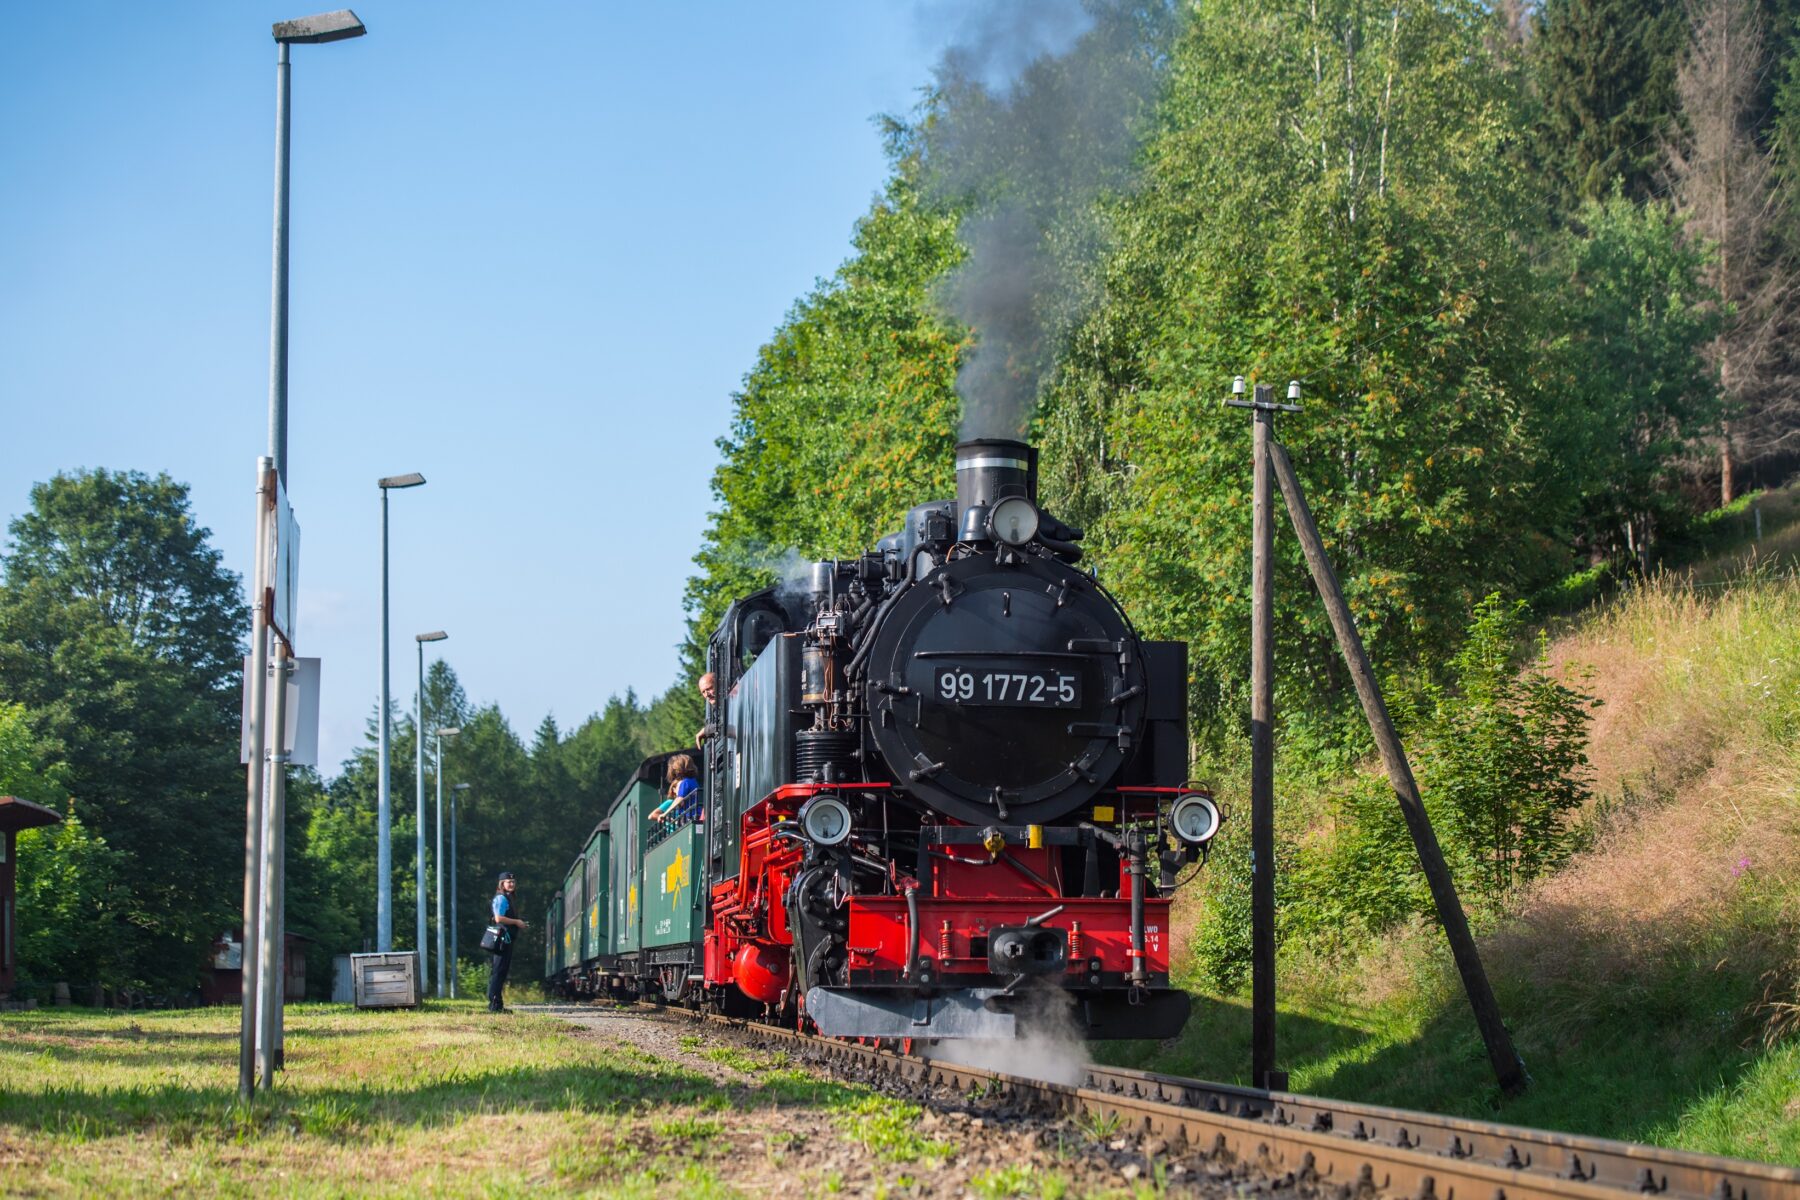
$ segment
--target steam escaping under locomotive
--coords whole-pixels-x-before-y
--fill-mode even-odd
[[[813,563],[807,583],[774,587],[734,602],[711,639],[707,662],[719,686],[704,745],[702,801],[693,821],[671,831],[643,818],[663,755],[645,763],[595,832],[584,857],[607,869],[573,871],[552,921],[568,931],[546,965],[553,980],[574,992],[639,994],[805,1024],[826,1035],[897,1040],[1015,1036],[1021,1019],[1052,1012],[1089,1038],[1170,1037],[1186,1022],[1188,997],[1169,986],[1169,898],[1176,877],[1217,832],[1221,814],[1206,791],[1187,786],[1186,645],[1140,640],[1119,605],[1079,563],[1081,534],[1038,506],[1036,450],[1018,440],[979,439],[956,446],[957,497],[912,507],[902,527],[859,558]],[[657,853],[677,838],[703,863],[684,898],[680,851]],[[665,903],[683,920],[660,919]]]

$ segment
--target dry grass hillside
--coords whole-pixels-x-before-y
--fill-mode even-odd
[[[1594,798],[1580,817],[1580,847],[1559,870],[1513,897],[1502,914],[1482,913],[1484,958],[1504,1013],[1535,1082],[1522,1099],[1500,1097],[1437,928],[1421,922],[1326,949],[1283,942],[1280,966],[1279,1062],[1299,1090],[1800,1164],[1800,488],[1763,497],[1764,535],[1753,551],[1726,553],[1624,588],[1560,622],[1548,650],[1553,673],[1599,699],[1589,743]],[[1197,987],[1196,1016],[1178,1041],[1108,1054],[1204,1077],[1244,1079],[1249,1061],[1248,997]],[[1332,807],[1304,783],[1277,797],[1302,839],[1332,834],[1318,822]],[[1177,928],[1203,929],[1214,898],[1206,891],[1178,903]],[[1714,531],[1714,544],[1736,533],[1749,545],[1750,522],[1740,513]],[[1343,779],[1323,790],[1329,795],[1353,786]]]
[[[1573,997],[1603,987],[1634,990],[1648,966],[1704,957],[1717,972],[1753,972],[1769,996],[1761,1012],[1745,1014],[1772,1036],[1785,1030],[1800,956],[1800,731],[1800,583],[1791,572],[1750,561],[1731,579],[1667,575],[1613,599],[1552,645],[1552,662],[1604,702],[1596,714],[1590,748],[1598,802],[1588,818],[1595,835],[1592,848],[1526,895],[1516,917],[1495,939],[1494,954],[1550,994]]]

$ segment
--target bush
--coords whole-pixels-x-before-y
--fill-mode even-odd
[[[131,982],[115,932],[125,913],[124,857],[88,829],[71,807],[59,825],[21,831],[17,837],[18,899],[17,962],[25,990],[40,991],[56,981],[117,987]]]
[[[1448,821],[1440,833],[1474,869],[1468,885],[1491,906],[1500,907],[1516,888],[1557,866],[1574,847],[1576,814],[1591,795],[1586,744],[1595,699],[1554,680],[1547,671],[1547,640],[1540,633],[1534,659],[1522,670],[1514,670],[1514,654],[1525,612],[1524,603],[1505,603],[1496,593],[1478,604],[1466,643],[1453,662],[1457,691],[1439,701],[1424,762],[1424,781]]]
[[[1417,733],[1408,739],[1426,809],[1463,898],[1490,915],[1501,910],[1519,885],[1543,874],[1568,856],[1579,833],[1574,817],[1590,795],[1586,743],[1593,699],[1550,678],[1540,637],[1535,658],[1521,671],[1513,666],[1525,607],[1492,595],[1477,606],[1464,645],[1452,662],[1453,687],[1396,695],[1395,715]],[[1384,774],[1363,773],[1336,798],[1333,829],[1300,852],[1288,847],[1281,862],[1279,930],[1329,954],[1419,917],[1435,923],[1436,910],[1397,800]],[[1205,928],[1195,944],[1204,977],[1219,987],[1240,986],[1248,965],[1250,931],[1248,827],[1238,830],[1245,853],[1221,856]]]
[[[1249,810],[1246,804],[1235,819],[1226,821],[1213,842],[1204,877],[1207,889],[1205,913],[1193,936],[1190,949],[1202,981],[1215,990],[1228,993],[1241,990],[1250,983],[1252,939],[1252,881],[1253,863]],[[1297,917],[1306,912],[1297,845],[1277,832],[1276,844],[1277,943],[1290,933]]]
[[[1364,774],[1338,798],[1336,833],[1301,861],[1299,888],[1308,901],[1295,919],[1296,931],[1323,950],[1338,950],[1351,940],[1387,930],[1417,915],[1432,913],[1432,902],[1411,837],[1393,791],[1385,776]]]

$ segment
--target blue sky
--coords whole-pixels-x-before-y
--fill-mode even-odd
[[[429,484],[392,497],[394,692],[411,697],[415,632],[445,628],[442,650],[477,701],[497,701],[524,736],[548,711],[569,728],[627,687],[651,695],[672,680],[682,628],[681,591],[711,501],[707,485],[734,389],[789,306],[837,266],[886,173],[873,115],[911,109],[944,43],[943,23],[909,3],[459,4],[370,0],[354,5],[370,33],[359,41],[294,48],[290,493],[303,529],[299,652],[323,658],[322,767],[330,774],[360,738],[379,686],[379,476],[421,470]],[[26,5],[10,12],[0,60],[0,520],[20,513],[32,482],[82,466],[164,471],[191,485],[195,511],[234,571],[249,566],[254,463],[266,440],[275,52],[269,25],[330,5],[234,3]]]

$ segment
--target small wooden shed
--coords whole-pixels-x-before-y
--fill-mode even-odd
[[[213,942],[210,969],[202,979],[200,991],[201,1003],[206,1005],[237,1004],[242,1003],[242,930],[234,929],[224,933]],[[285,1001],[296,1002],[306,1000],[306,944],[314,939],[288,931],[284,936],[283,975],[283,993]]]
[[[0,796],[0,998],[9,997],[15,984],[17,928],[16,899],[16,835],[19,830],[61,823],[62,817],[53,810],[13,796]]]

